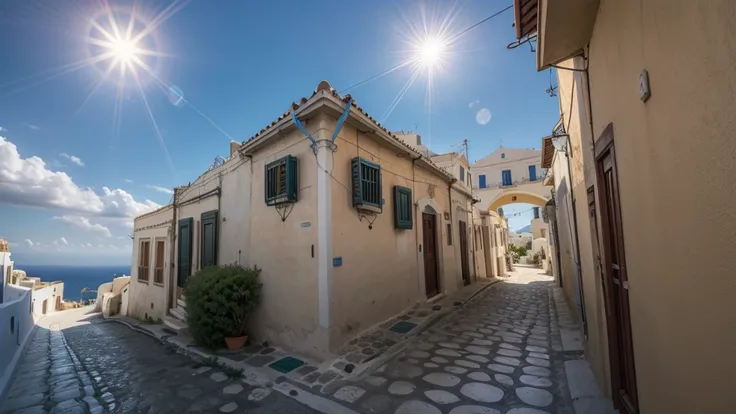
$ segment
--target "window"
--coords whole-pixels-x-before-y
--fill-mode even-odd
[[[357,157],[351,160],[352,174],[353,206],[369,206],[377,208],[382,208],[381,173],[380,165],[373,163],[362,158]]]
[[[486,176],[484,175],[479,175],[479,188],[486,188]]]
[[[546,238],[546,234],[547,230],[545,229],[541,229],[541,236],[542,238]]]
[[[280,159],[270,163],[265,166],[265,198],[266,204],[270,206],[290,202],[296,202],[298,198],[298,171],[297,158],[290,155],[288,155]]]
[[[140,240],[140,246],[139,253],[138,280],[147,282],[149,280],[150,260],[150,240]]]
[[[502,185],[504,186],[508,186],[512,185],[512,183],[511,170],[503,170],[502,173]]]
[[[155,264],[154,273],[154,283],[160,284],[164,284],[164,268],[165,246],[165,240],[157,240],[156,243]]]
[[[532,165],[528,166],[529,173],[529,177],[530,181],[535,181],[537,180],[536,171],[536,167],[535,165]]]
[[[460,181],[465,182],[465,170],[463,166],[460,166]]]
[[[413,207],[412,190],[409,188],[398,186],[394,186],[394,210],[395,228],[400,229],[412,229],[412,213]]]
[[[504,159],[505,159],[505,153],[501,153],[501,158]]]
[[[447,245],[450,246],[452,245],[452,227],[451,223],[449,223],[445,226],[447,226]]]

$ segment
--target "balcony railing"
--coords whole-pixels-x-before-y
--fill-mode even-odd
[[[531,180],[527,177],[523,177],[522,179],[518,180],[513,180],[511,184],[504,185],[502,180],[494,183],[488,183],[485,188],[498,188],[509,187],[523,184],[539,182],[543,181],[547,174],[546,170],[537,176],[535,180]],[[481,189],[479,186],[475,185],[474,186],[475,189]]]

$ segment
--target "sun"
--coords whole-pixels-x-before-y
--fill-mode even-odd
[[[438,67],[443,63],[445,57],[446,47],[446,43],[438,37],[428,36],[416,44],[415,55],[415,59],[422,68],[430,69]]]
[[[138,50],[136,46],[136,42],[131,39],[118,38],[108,43],[107,47],[108,51],[112,54],[112,56],[119,64],[128,65],[133,62],[138,58]]]
[[[419,59],[423,65],[432,66],[437,66],[442,60],[444,49],[442,42],[435,38],[426,38],[419,48]]]

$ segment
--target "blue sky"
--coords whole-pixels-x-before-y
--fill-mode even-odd
[[[95,32],[89,21],[102,21],[99,1],[10,0],[0,5],[0,138],[0,236],[11,241],[15,262],[29,264],[129,264],[131,251],[132,216],[169,202],[171,187],[192,181],[219,155],[227,155],[230,137],[242,142],[288,109],[290,103],[310,94],[321,80],[328,80],[338,91],[402,62],[410,55],[411,27],[420,27],[424,19],[430,26],[454,9],[448,2],[387,1],[276,1],[264,2],[192,0],[160,25],[140,45],[170,55],[165,57],[142,57],[165,85],[177,85],[187,101],[175,106],[153,77],[139,69],[143,90],[162,138],[161,142],[132,76],[126,75],[121,99],[117,100],[117,70],[90,95],[109,62],[105,61],[57,76],[59,68],[101,52],[84,38]],[[434,71],[430,107],[427,102],[427,77],[419,76],[383,123],[390,129],[417,130],[431,149],[438,153],[456,150],[463,139],[469,139],[471,162],[495,150],[502,139],[505,147],[538,148],[559,116],[557,100],[546,95],[550,74],[535,72],[535,58],[526,45],[510,51],[505,46],[515,39],[510,10],[466,33],[448,49],[442,67]],[[369,113],[380,120],[412,73],[404,68],[350,91],[355,100]],[[459,31],[510,5],[510,1],[470,1],[455,4],[450,33]],[[139,2],[136,9],[142,21],[152,19],[171,2]],[[110,6],[125,23],[133,2],[111,1]],[[510,219],[512,229],[528,224],[530,213]],[[528,209],[528,205],[505,207],[506,213]],[[490,121],[476,115],[484,109],[491,113]],[[116,102],[123,104],[116,123]]]

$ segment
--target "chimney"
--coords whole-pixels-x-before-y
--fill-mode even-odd
[[[241,145],[241,143],[237,141],[233,140],[231,140],[230,145],[230,157],[231,157],[237,152]]]

